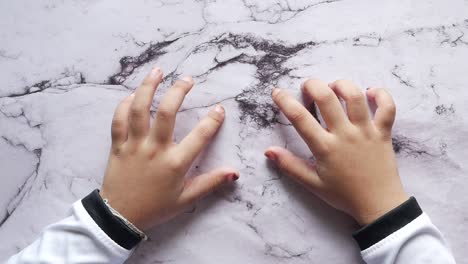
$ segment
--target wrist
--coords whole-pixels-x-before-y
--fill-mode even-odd
[[[380,198],[375,200],[370,207],[358,210],[358,213],[355,214],[354,218],[361,226],[365,226],[375,221],[392,210],[396,208],[408,200],[411,197],[403,191],[401,193],[389,195],[386,197]]]
[[[385,239],[391,239],[390,235],[398,231],[423,214],[423,212],[414,197],[410,197],[408,200],[377,219],[371,223],[361,228],[353,233],[354,238],[358,244],[361,250],[366,250]]]
[[[145,226],[136,213],[133,212],[136,210],[132,210],[132,206],[127,203],[126,199],[118,199],[122,197],[115,197],[115,195],[112,195],[112,192],[108,192],[103,188],[98,192],[102,200],[105,201],[106,205],[111,208],[116,212],[124,219],[125,219],[133,225],[139,230],[146,230]]]
[[[115,242],[122,247],[129,250],[135,247],[142,239],[138,233],[131,229],[120,219],[114,215],[99,194],[99,190],[95,190],[81,200],[82,205],[89,215],[94,221],[103,231],[109,237]]]
[[[101,196],[101,198],[107,207],[116,218],[117,218],[125,225],[131,230],[139,235],[141,239],[146,241],[148,238],[146,234],[138,228],[131,222],[125,217],[116,210],[109,204],[107,199],[103,199]]]

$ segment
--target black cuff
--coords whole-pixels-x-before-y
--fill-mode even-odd
[[[118,217],[114,216],[103,200],[99,194],[99,190],[96,189],[88,195],[81,200],[84,207],[88,213],[93,219],[96,223],[112,240],[124,248],[129,250],[136,246],[141,240],[140,236],[132,230],[122,221]]]
[[[407,201],[387,213],[368,225],[353,233],[353,237],[357,242],[361,250],[364,250],[372,246],[398,230],[402,228],[422,214],[422,211],[414,197],[410,197]]]

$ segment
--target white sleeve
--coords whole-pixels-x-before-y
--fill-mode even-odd
[[[130,230],[109,212],[96,190],[82,200],[75,202],[67,217],[61,221],[48,226],[43,230],[38,239],[8,260],[7,264],[36,263],[123,263],[131,254],[133,249],[140,240],[138,236]]]
[[[438,229],[433,224],[427,215],[423,213],[414,197],[412,197],[407,201],[369,225],[364,227],[353,234],[361,249],[361,254],[365,262],[369,264],[391,264],[396,263],[401,264],[406,263],[419,264],[426,263],[449,264],[456,263],[451,252]]]

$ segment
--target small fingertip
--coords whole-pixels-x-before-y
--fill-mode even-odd
[[[214,107],[214,111],[220,114],[224,115],[225,113],[224,107],[218,104],[219,105],[217,105]]]
[[[226,175],[227,179],[231,182],[234,182],[238,180],[240,176],[238,172],[233,172],[235,173],[229,173]]]
[[[307,85],[310,89],[311,88],[315,86],[317,82],[324,83],[324,82],[319,79],[309,77],[302,82],[301,87],[302,91],[305,92],[306,92],[307,88]]]
[[[366,94],[368,98],[369,99],[373,99],[375,96],[375,89],[371,87],[367,87],[369,88],[366,88]]]
[[[215,120],[220,124],[221,124],[224,122],[225,114],[224,108],[220,105],[217,105],[212,108],[211,109],[208,114],[211,118]]]
[[[182,78],[180,79],[188,83],[193,84],[194,82],[193,78],[190,76],[185,76]]]
[[[274,88],[272,91],[272,95],[273,97],[277,95],[281,90],[278,88]]]
[[[275,153],[274,152],[270,150],[266,150],[264,154],[268,159],[272,161],[276,161],[277,157]]]
[[[308,80],[305,80],[301,82],[300,87],[301,91],[304,91],[305,89],[305,82]]]
[[[155,66],[151,71],[150,76],[151,74],[151,77],[155,78],[160,76],[161,74],[162,76],[162,71],[159,67]]]
[[[313,79],[309,78],[308,78],[304,80],[303,81],[301,84],[301,89],[304,93],[306,90],[306,86],[307,82],[308,82]]]

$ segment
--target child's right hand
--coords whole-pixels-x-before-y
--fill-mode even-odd
[[[362,226],[370,223],[407,200],[409,196],[405,193],[400,180],[392,144],[391,131],[396,111],[391,95],[383,89],[369,89],[366,97],[377,105],[374,120],[369,119],[367,99],[362,92],[350,81],[339,80],[329,85],[319,80],[307,80],[302,87],[304,95],[316,103],[328,129],[322,128],[318,121],[308,112],[306,108],[285,91],[274,89],[272,96],[274,101],[285,115],[289,119],[315,156],[316,162],[312,165],[283,148],[277,147],[270,147],[264,154],[272,160],[283,170],[293,178],[303,184],[310,190],[332,206],[349,214]],[[341,97],[346,103],[347,115],[343,109],[337,96]]]

